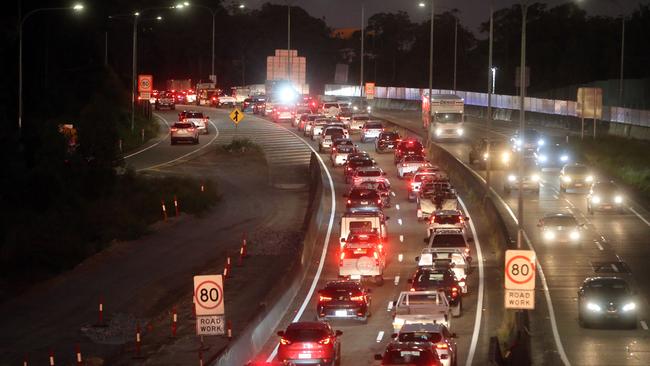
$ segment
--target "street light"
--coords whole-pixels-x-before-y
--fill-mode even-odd
[[[245,4],[240,4],[239,7],[239,9],[244,9],[245,8]]]
[[[196,4],[192,4],[192,7],[195,7],[205,9],[209,11],[212,17],[212,29],[211,52],[211,72],[210,77],[213,82],[216,82],[215,71],[214,67],[215,63],[215,30],[216,14],[217,14],[216,10],[204,5]],[[173,6],[177,9],[182,9],[190,6],[190,2],[184,2]],[[244,6],[242,3],[238,8],[243,8]]]
[[[84,8],[83,4],[78,3],[68,7],[57,7],[39,8],[29,11],[25,16],[20,19],[18,32],[19,42],[19,55],[18,100],[18,127],[19,133],[22,133],[23,100],[22,96],[23,84],[23,80],[22,51],[23,47],[22,43],[23,39],[23,25],[29,17],[39,12],[65,10],[73,10],[76,12],[81,12]]]
[[[429,109],[427,117],[429,127],[431,123],[430,119],[431,117],[432,91],[433,67],[433,42],[434,20],[434,0],[429,0],[431,1],[430,22],[430,36],[429,59],[429,70],[428,93],[428,103]],[[422,8],[426,6],[426,2],[419,2],[418,6]],[[429,137],[429,133],[427,130],[427,137],[426,142],[428,145]]]

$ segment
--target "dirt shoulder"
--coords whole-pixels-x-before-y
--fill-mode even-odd
[[[300,231],[307,202],[307,192],[280,191],[268,186],[268,171],[262,156],[224,156],[209,152],[176,166],[162,168],[146,174],[185,175],[208,178],[218,182],[223,197],[218,206],[199,218],[184,215],[156,225],[155,231],[139,240],[119,243],[85,261],[75,269],[31,289],[22,295],[0,305],[0,311],[7,316],[0,325],[0,365],[16,365],[27,353],[31,362],[46,361],[50,348],[55,352],[57,364],[68,364],[73,361],[75,344],[79,343],[85,359],[93,356],[98,364],[133,364],[135,329],[138,323],[142,326],[143,353],[149,357],[142,361],[151,364],[179,365],[197,362],[199,342],[194,333],[191,309],[192,275],[221,272],[227,255],[234,255],[239,249],[243,232],[248,232],[251,256],[242,267],[233,266],[234,276],[226,285],[226,308],[235,330],[242,329],[278,276],[288,267],[294,245],[300,242]],[[206,358],[226,343],[223,337],[206,337]],[[174,307],[178,312],[178,338],[170,340],[170,313]],[[94,327],[98,317],[98,300],[101,296],[104,300],[104,317],[108,327],[102,328]],[[165,355],[165,350],[175,346],[181,347],[171,353],[173,357]]]

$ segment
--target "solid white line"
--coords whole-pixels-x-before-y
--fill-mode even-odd
[[[399,204],[395,204],[397,205],[395,206],[397,210],[400,210],[400,205]]]
[[[152,145],[132,153],[123,157],[123,159],[127,159],[150,149],[158,145],[162,142],[166,140],[170,133],[169,124],[164,117],[163,117],[157,113],[154,113],[154,115],[161,119],[165,124],[167,127],[167,134],[161,139],[157,142]]]
[[[391,195],[394,197],[397,195],[392,191],[391,190]]]
[[[396,275],[394,280],[394,284],[397,286],[399,284],[400,276],[398,275]]]
[[[387,311],[391,311],[393,307],[393,303],[392,301],[388,301],[387,310]]]
[[[479,268],[479,285],[475,319],[473,332],[470,347],[466,364],[468,366],[472,364],[476,350],[481,324],[483,307],[484,289],[484,261],[482,251],[476,230],[473,221],[470,221],[470,227],[475,244]],[[462,207],[464,212],[469,215],[469,212],[462,199],[458,196],[458,200]]]
[[[404,241],[404,237],[405,236],[401,235],[399,237],[400,242],[403,242]]]
[[[647,331],[648,330],[648,326],[646,322],[643,320],[641,320],[640,323],[642,328]]]
[[[379,331],[377,336],[376,341],[378,343],[380,343],[383,338],[384,334],[384,331]]]
[[[599,250],[603,251],[604,249],[602,245],[601,245],[599,241],[594,241]]]
[[[650,222],[647,220],[634,209],[635,208],[629,207],[630,211],[632,212],[641,220],[647,225],[650,226]]]
[[[154,169],[163,166],[171,164],[193,154],[210,146],[219,136],[219,131],[216,125],[210,120],[210,124],[215,128],[215,136],[206,144],[196,149],[191,151],[188,153],[176,158],[169,161],[153,165],[145,168],[137,169],[137,172],[145,170]]]
[[[287,131],[303,141],[308,148],[312,150],[322,166],[325,170],[330,188],[331,198],[331,209],[329,221],[318,268],[312,281],[311,286],[301,306],[292,321],[292,323],[300,320],[313,295],[319,280],[326,261],[326,257],[336,211],[336,197],[333,179],[328,168],[323,160],[316,150],[305,141],[293,132],[287,129]],[[267,362],[272,362],[277,354],[278,344],[267,358]]]

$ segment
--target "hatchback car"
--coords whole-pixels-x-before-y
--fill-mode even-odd
[[[393,339],[400,343],[413,342],[431,345],[432,350],[437,353],[443,366],[455,366],[457,363],[457,347],[454,339],[457,337],[455,333],[451,333],[445,325],[441,324],[405,324],[398,333],[391,334]]]
[[[613,325],[622,325],[629,328],[637,328],[637,305],[635,301],[635,291],[632,290],[626,280],[616,277],[591,277],[585,279],[578,292],[578,302],[579,322],[582,327],[589,327],[594,324],[599,322],[604,325],[608,324]]]
[[[343,196],[347,198],[347,208],[363,206],[376,206],[381,208],[383,205],[383,201],[380,193],[376,190],[357,187],[352,187],[349,192]]]
[[[375,151],[378,153],[383,153],[387,151],[393,151],[397,145],[400,140],[400,136],[398,132],[394,131],[385,131],[381,132],[375,142]]]
[[[598,182],[593,184],[587,197],[587,207],[589,214],[593,214],[597,211],[604,211],[609,210],[621,213],[625,210],[624,206],[625,202],[624,196],[620,188],[614,182]]]
[[[174,145],[179,142],[190,142],[194,144],[199,144],[199,131],[197,127],[192,123],[186,122],[176,122],[170,129],[170,133],[171,145]]]
[[[342,281],[334,281],[328,282],[324,288],[318,291],[318,301],[316,311],[318,320],[331,319],[354,319],[365,323],[371,314],[370,308],[371,300],[369,295],[370,290],[365,288],[357,281],[350,281],[344,280]]]
[[[361,136],[360,138],[361,142],[365,142],[369,140],[376,139],[378,138],[380,134],[385,130],[381,122],[377,121],[367,121],[363,126],[361,132]]]
[[[587,166],[575,163],[577,164],[570,164],[564,165],[559,174],[560,184],[560,192],[566,192],[570,189],[575,189],[573,190],[589,188],[593,183],[594,179],[594,175]]]
[[[338,365],[341,359],[341,350],[340,337],[343,333],[339,330],[333,331],[330,325],[325,322],[296,322],[290,324],[285,331],[280,331],[277,333],[281,338],[279,343],[277,355],[279,360],[286,363],[301,364]]]
[[[543,240],[548,243],[555,242],[578,242],[581,238],[581,232],[585,224],[579,224],[573,213],[552,213],[544,216],[538,223]]]

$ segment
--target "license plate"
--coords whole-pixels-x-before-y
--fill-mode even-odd
[[[367,205],[368,203],[368,201],[361,201],[362,206],[363,205]]]
[[[340,317],[348,316],[347,315],[347,311],[345,310],[336,310],[335,312],[335,316]]]
[[[298,358],[301,359],[311,359],[312,357],[311,353],[299,353]]]
[[[351,275],[350,278],[353,280],[359,280],[361,279],[361,275],[357,275],[359,274],[355,275]]]

